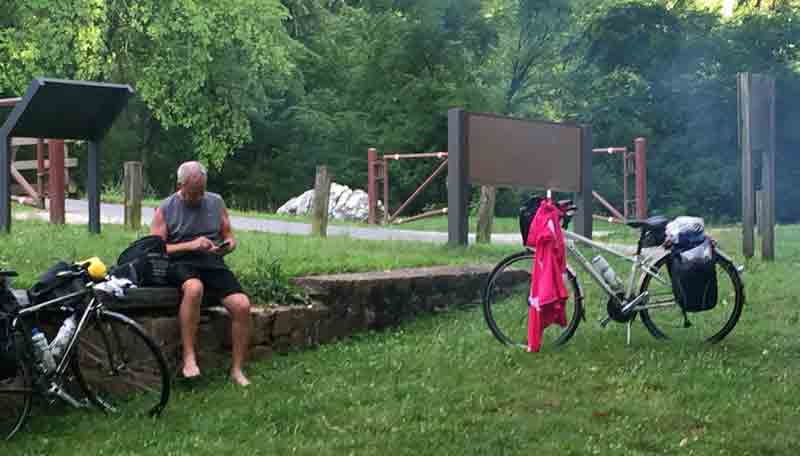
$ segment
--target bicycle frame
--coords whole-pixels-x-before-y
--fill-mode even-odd
[[[646,274],[661,282],[666,283],[649,265],[658,260],[661,256],[654,258],[642,254],[641,249],[637,249],[636,253],[632,255],[625,254],[602,244],[593,241],[576,233],[564,230],[563,232],[566,239],[566,246],[570,255],[576,259],[583,269],[587,271],[594,280],[605,292],[611,299],[615,299],[620,305],[624,305],[629,308],[636,306],[644,296],[633,296],[636,292],[635,288]],[[581,244],[604,252],[632,263],[631,270],[625,283],[624,298],[626,302],[621,300],[604,278],[592,265],[590,261],[581,253],[576,244]],[[635,301],[627,302],[631,297]]]
[[[32,328],[27,323],[26,318],[38,312],[58,305],[78,297],[88,296],[92,291],[92,285],[88,284],[86,289],[68,294],[36,305],[24,307],[18,310],[12,325],[15,329],[19,323],[22,328],[26,347],[29,351],[33,349],[30,338],[26,336],[30,333]],[[74,348],[90,314],[97,311],[102,305],[93,297],[86,306],[63,354],[55,370],[47,374],[46,379],[63,377],[70,363]],[[46,393],[55,395],[76,408],[82,408],[86,406],[67,393],[55,382],[51,382]],[[34,370],[36,379],[43,377],[38,371]],[[62,310],[71,312],[71,308]]]

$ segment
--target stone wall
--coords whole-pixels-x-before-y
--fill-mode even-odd
[[[482,288],[491,268],[482,266],[403,269],[383,272],[311,276],[292,280],[295,284],[305,289],[312,298],[312,304],[307,306],[294,306],[254,307],[252,311],[253,320],[250,359],[258,359],[270,356],[274,351],[283,352],[328,342],[368,329],[383,329],[413,318],[418,314],[434,312],[479,301]],[[229,362],[230,336],[230,321],[227,311],[220,307],[212,307],[203,312],[198,333],[198,357],[202,366],[224,366]],[[180,342],[178,320],[173,316],[140,316],[136,318],[161,345],[169,362],[175,367],[179,361],[179,346]]]

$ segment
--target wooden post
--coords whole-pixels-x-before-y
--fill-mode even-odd
[[[88,141],[87,179],[86,183],[89,221],[88,219],[88,228],[90,233],[99,234],[101,230],[100,215],[101,206],[100,197],[100,177],[101,173],[100,164],[101,145],[97,140]]]
[[[763,235],[765,229],[763,224],[765,220],[763,213],[764,208],[763,203],[764,194],[763,190],[757,190],[755,193],[755,206],[756,210],[755,219],[756,231],[759,235]]]
[[[581,146],[582,150],[580,164],[581,171],[580,176],[580,189],[577,193],[574,199],[577,206],[578,210],[574,217],[574,228],[575,232],[590,239],[592,236],[593,215],[592,172],[592,160],[593,156],[592,145],[592,129],[590,125],[585,125],[581,127]]]
[[[312,235],[323,237],[327,237],[328,212],[331,181],[331,177],[326,166],[317,166],[316,170],[315,189],[312,204]]]
[[[754,254],[754,211],[755,213],[751,133],[751,98],[750,94],[751,82],[751,75],[747,73],[740,73],[737,78],[738,94],[738,105],[739,143],[741,148],[742,158],[742,237],[743,255],[747,258],[752,258]]]
[[[389,188],[389,160],[384,158],[382,161],[382,167],[381,165],[382,172],[384,199],[384,211],[383,224],[388,226],[390,213],[389,198],[390,191]]]
[[[759,232],[762,238],[762,255],[765,260],[774,260],[775,188],[775,90],[775,80],[771,77],[759,74],[742,73],[738,75],[739,108],[739,129],[740,145],[742,150],[743,244],[744,255],[748,258],[754,256],[754,242],[753,227],[756,210],[754,186],[756,177],[753,168],[753,155],[761,153],[761,207],[758,211]]]
[[[447,179],[448,203],[448,244],[453,247],[466,246],[468,242],[468,205],[470,189],[468,175],[466,125],[467,120],[465,111],[461,109],[449,109],[448,114],[448,175]]]
[[[10,158],[11,138],[5,135],[5,131],[0,131],[0,233],[10,233],[11,225],[10,177],[10,171],[11,165]]]
[[[481,186],[479,209],[477,215],[476,242],[481,243],[491,243],[491,238],[494,212],[496,197],[496,188],[492,186]]]
[[[377,150],[374,148],[369,148],[368,153],[368,224],[372,225],[376,224],[377,204],[378,199],[377,196],[377,178],[376,174]]]
[[[50,206],[49,211],[51,224],[65,224],[65,196],[64,192],[65,188],[64,173],[64,140],[50,140],[48,143],[49,167],[49,194]]]
[[[142,162],[124,162],[124,226],[127,228],[137,230],[141,228],[141,214],[143,190],[143,183]]]
[[[646,166],[647,146],[647,139],[643,137],[635,139],[636,192],[636,217],[641,220],[647,218],[648,209],[647,206],[647,170]]]
[[[38,139],[36,146],[36,186],[39,197],[37,204],[40,209],[45,209],[45,189],[44,184],[45,171],[44,158],[44,143],[43,139]]]
[[[776,148],[775,89],[775,78],[759,75],[761,80],[761,94],[766,112],[764,114],[765,121],[760,124],[764,131],[764,142],[762,150],[762,175],[763,205],[758,217],[763,218],[763,224],[759,225],[764,229],[760,233],[762,240],[762,258],[768,261],[774,260],[775,256],[774,240],[775,234],[775,162]]]

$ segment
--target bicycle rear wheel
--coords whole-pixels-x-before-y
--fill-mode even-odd
[[[120,314],[107,311],[101,311],[90,317],[86,325],[81,331],[76,352],[78,373],[77,378],[91,402],[108,412],[135,415],[157,416],[163,411],[169,399],[170,391],[170,374],[162,352],[156,344],[136,322]]]
[[[503,344],[523,349],[527,349],[529,307],[528,298],[530,292],[531,276],[535,255],[532,250],[509,255],[495,267],[485,284],[482,297],[483,311],[486,322],[495,338]],[[544,330],[542,336],[542,350],[565,344],[574,334],[583,315],[582,296],[576,275],[568,268],[564,278],[569,295],[566,305],[566,316],[567,324],[564,328],[555,323]]]
[[[652,267],[654,275],[645,275],[639,292],[649,291],[648,301],[640,311],[642,322],[655,338],[670,339],[689,342],[700,342],[717,343],[731,332],[740,318],[745,299],[743,285],[735,265],[730,260],[714,251],[718,289],[716,306],[706,311],[684,314],[674,297],[670,277],[667,269],[668,255],[661,258]]]
[[[30,412],[33,392],[32,387],[31,369],[20,354],[13,360],[6,360],[13,363],[14,367],[9,369],[5,378],[0,378],[0,440],[8,440],[21,428]]]

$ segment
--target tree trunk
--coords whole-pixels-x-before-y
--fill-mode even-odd
[[[494,215],[496,195],[496,188],[492,186],[482,186],[481,190],[476,233],[476,242],[481,243],[491,243],[491,238],[492,228]]]

